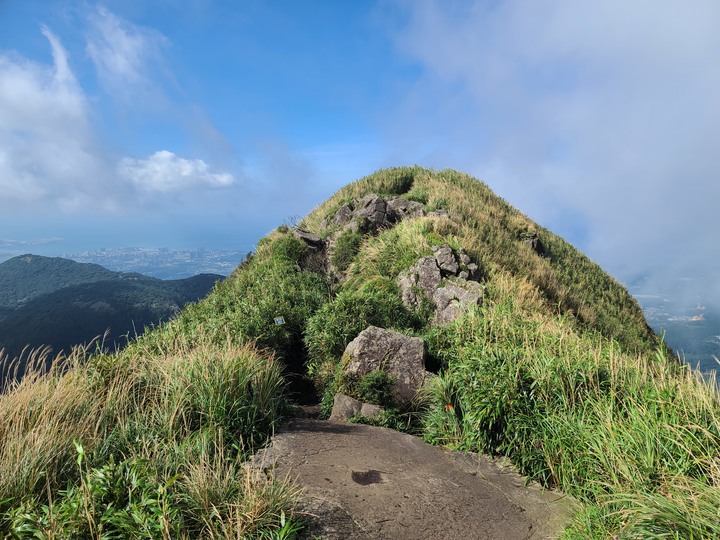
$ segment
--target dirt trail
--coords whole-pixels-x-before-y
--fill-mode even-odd
[[[296,419],[275,435],[271,445],[253,459],[254,464],[295,478],[305,492],[300,508],[310,516],[307,538],[362,540],[389,539],[443,539],[536,540],[557,538],[572,514],[572,503],[569,498],[554,492],[543,492],[538,486],[526,486],[524,478],[484,456],[446,451],[425,443],[419,438],[384,428],[309,419]]]

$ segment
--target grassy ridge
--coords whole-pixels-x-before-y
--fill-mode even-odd
[[[524,473],[546,485],[557,486],[577,497],[582,507],[566,538],[720,538],[717,509],[720,504],[720,407],[716,392],[673,358],[646,324],[640,309],[624,288],[585,256],[496,197],[485,185],[462,173],[408,167],[381,171],[347,186],[311,213],[302,226],[322,235],[332,233],[320,224],[342,205],[368,193],[398,195],[423,203],[433,215],[407,220],[375,236],[344,233],[333,262],[346,271],[346,279],[336,284],[319,272],[309,248],[282,227],[260,242],[257,253],[202,301],[142,337],[118,354],[87,357],[79,350],[68,360],[74,367],[64,376],[58,371],[28,379],[0,398],[0,532],[17,537],[97,537],[102,530],[116,537],[291,538],[296,528],[292,486],[252,475],[241,464],[262,443],[288,412],[286,374],[307,371],[328,397],[337,387],[383,401],[388,379],[344,381],[338,370],[345,345],[370,323],[424,337],[438,379],[414,412],[412,427],[433,443],[509,456]],[[449,326],[430,327],[431,304],[408,310],[400,300],[396,276],[441,243],[465,250],[480,267],[486,291],[483,304]],[[542,257],[525,242],[530,233],[537,233],[547,249]],[[272,324],[275,317],[284,317],[285,325]]]
[[[292,514],[293,489],[281,480],[268,479],[243,467],[244,459],[261,445],[289,412],[283,368],[293,357],[307,313],[328,297],[325,280],[296,266],[306,249],[303,243],[286,235],[265,240],[255,257],[214,290],[208,298],[185,309],[178,318],[149,332],[118,354],[88,356],[78,349],[66,360],[71,369],[64,375],[60,362],[46,377],[34,372],[0,398],[0,526],[3,536],[81,538],[109,537],[158,538],[291,538],[298,525]],[[283,315],[288,323],[284,327],[271,324],[275,315]],[[45,363],[41,353],[34,363]]]
[[[535,224],[494,195],[483,184],[457,172],[405,168],[378,172],[343,189],[309,216],[304,224],[312,229],[341,205],[368,192],[403,195],[449,213],[405,222],[375,237],[364,238],[354,259],[347,264],[348,276],[334,302],[323,308],[323,320],[311,318],[306,336],[311,352],[316,344],[339,342],[331,354],[315,354],[310,361],[322,364],[325,384],[337,380],[338,351],[350,338],[338,330],[330,339],[326,334],[333,326],[332,312],[341,320],[343,295],[354,295],[355,303],[364,305],[363,286],[376,280],[390,280],[438,243],[464,248],[481,266],[487,290],[483,305],[447,327],[433,328],[399,317],[389,325],[424,337],[441,371],[426,406],[422,433],[428,441],[463,449],[507,455],[527,476],[575,495],[582,505],[580,513],[566,534],[566,538],[719,538],[720,477],[717,456],[720,445],[720,405],[716,391],[674,358],[649,328],[638,305],[621,285],[562,239]],[[531,231],[539,234],[548,254],[542,258],[523,241]],[[390,310],[397,299],[397,291],[387,290],[383,309]]]
[[[424,202],[428,210],[446,210],[452,219],[439,236],[447,237],[462,247],[489,272],[502,271],[527,280],[539,289],[547,302],[542,312],[571,312],[580,326],[597,330],[607,337],[617,339],[628,351],[645,352],[654,349],[658,340],[646,323],[641,309],[623,286],[561,238],[536,224],[495,195],[486,185],[469,176],[452,170],[432,171],[415,166],[380,171],[345,187],[311,213],[302,224],[312,230],[320,230],[322,220],[343,204],[370,192],[389,195],[402,194],[410,199]],[[523,239],[528,232],[537,232],[548,249],[549,257],[538,257]]]

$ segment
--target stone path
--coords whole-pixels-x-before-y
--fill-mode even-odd
[[[299,509],[310,518],[306,538],[349,540],[422,539],[540,540],[559,537],[574,510],[570,498],[532,486],[525,486],[525,479],[511,470],[484,456],[448,451],[426,444],[421,439],[384,428],[311,419],[296,419],[275,435],[271,445],[252,459],[255,466],[275,469],[280,475],[289,474],[303,489],[304,495]]]

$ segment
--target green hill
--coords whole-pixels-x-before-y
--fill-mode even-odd
[[[65,287],[100,281],[133,280],[144,278],[138,274],[129,274],[114,272],[96,264],[78,263],[71,260],[58,257],[48,257],[26,254],[9,259],[0,264],[0,307],[13,309],[34,298],[41,295],[51,293]]]
[[[303,521],[293,511],[293,487],[243,468],[243,463],[292,412],[292,402],[320,399],[326,415],[337,391],[385,407],[376,419],[356,418],[416,433],[431,442],[457,449],[507,456],[526,476],[576,497],[582,506],[565,538],[720,538],[717,511],[720,501],[720,404],[715,390],[675,358],[647,325],[641,310],[625,288],[584,255],[495,196],[485,184],[462,173],[407,167],[380,171],[346,186],[304,219],[299,230],[281,226],[259,242],[257,252],[203,300],[185,307],[174,319],[143,335],[118,354],[72,355],[67,374],[59,369],[45,377],[32,373],[0,399],[0,528],[4,534],[95,537],[101,529],[110,535],[144,538],[292,538]],[[415,401],[400,403],[387,391],[394,378],[382,370],[360,378],[347,375],[344,348],[370,324],[421,338],[428,352],[427,366],[437,375]],[[424,260],[438,273],[434,287],[482,292],[449,322],[439,316],[441,295],[431,295],[418,276]]]
[[[181,280],[165,281],[137,274],[114,272],[94,264],[78,263],[71,260],[30,255],[22,255],[0,264],[0,303],[0,346],[9,358],[19,357],[25,348],[34,350],[47,345],[56,355],[62,351],[69,353],[73,346],[85,344],[100,336],[103,346],[111,350],[120,348],[146,328],[167,320],[178,313],[187,302],[194,302],[205,296],[222,276],[207,274]],[[23,371],[24,357],[18,370]]]

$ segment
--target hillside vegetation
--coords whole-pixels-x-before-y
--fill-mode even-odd
[[[302,519],[293,513],[293,487],[279,479],[259,477],[241,466],[292,410],[288,400],[314,397],[303,383],[310,384],[326,406],[337,389],[387,406],[382,424],[414,432],[431,442],[455,448],[508,456],[523,473],[549,487],[558,487],[580,500],[581,509],[565,538],[719,538],[720,472],[720,407],[715,390],[676,360],[648,327],[640,309],[625,288],[562,239],[529,220],[472,177],[453,171],[433,171],[415,167],[383,170],[341,189],[302,221],[301,227],[335,242],[329,261],[283,226],[259,242],[257,253],[202,301],[187,307],[175,319],[143,335],[119,354],[89,356],[76,350],[71,371],[27,378],[0,399],[0,527],[4,534],[20,537],[123,537],[292,538]],[[369,324],[424,338],[436,378],[425,395],[409,408],[389,403],[383,376],[352,382],[342,375],[342,354],[347,344]],[[448,325],[430,325],[431,305],[407,308],[401,300],[396,277],[441,243],[465,252],[477,263],[485,290],[482,303]],[[330,218],[342,207],[369,193],[398,196],[424,204],[425,216],[408,218],[376,234],[340,230]],[[532,244],[539,237],[543,250]]]
[[[25,348],[50,347],[55,354],[69,353],[73,346],[87,343],[99,336],[103,336],[102,346],[110,350],[120,348],[146,328],[172,318],[187,302],[194,302],[205,296],[223,276],[206,274],[180,280],[167,281],[131,273],[114,272],[93,264],[78,263],[71,260],[30,255],[22,255],[0,264],[0,346],[10,358],[19,357]],[[18,369],[22,372],[24,361],[28,358],[22,357]],[[4,374],[0,369],[0,385]]]

